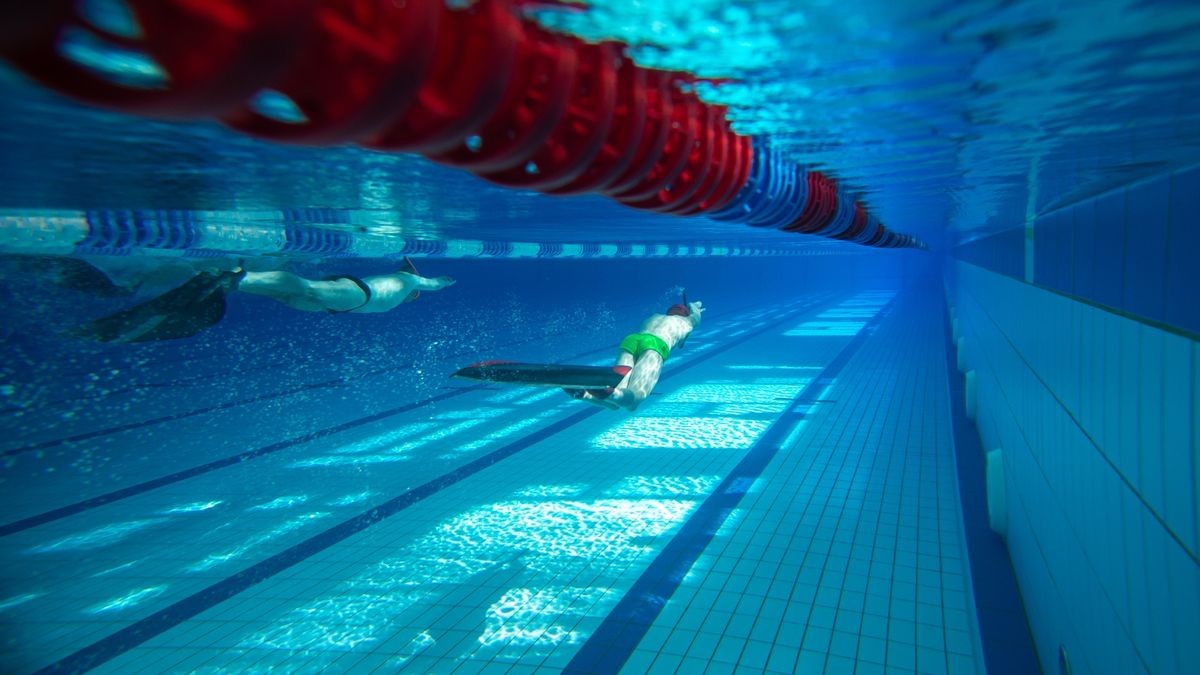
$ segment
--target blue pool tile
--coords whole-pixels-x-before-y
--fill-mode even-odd
[[[860,660],[883,664],[885,663],[886,645],[886,641],[878,638],[864,636],[859,640],[858,649],[858,657]]]
[[[739,667],[746,668],[756,671],[761,671],[766,668],[771,651],[771,643],[753,639],[746,642],[742,656],[739,662]]]
[[[1089,229],[1093,241],[1092,262],[1094,287],[1090,294],[1076,293],[1086,298],[1109,307],[1120,308],[1126,271],[1124,254],[1126,233],[1125,204],[1125,190],[1119,190],[1095,199],[1094,221]]]
[[[1039,219],[1035,227],[1035,280],[1038,284],[1061,290],[1069,290],[1070,285],[1071,247],[1071,220],[1074,214],[1068,209],[1053,213]]]
[[[910,643],[897,641],[888,639],[886,658],[888,667],[893,666],[903,668],[912,669],[916,669],[916,647]]]
[[[744,645],[742,640],[732,636],[725,636],[718,645],[713,655],[713,660],[730,664],[734,664],[738,663],[742,655]]]
[[[1163,320],[1165,315],[1165,284],[1163,271],[1166,267],[1169,220],[1169,202],[1170,184],[1168,178],[1161,178],[1129,189],[1127,197],[1127,227],[1124,263],[1126,269],[1123,308],[1135,314],[1156,320]]]
[[[826,658],[825,649],[801,649],[795,672],[800,673],[820,673],[824,671]]]
[[[1070,292],[1081,297],[1090,298],[1094,295],[1097,283],[1094,261],[1096,248],[1095,217],[1095,204],[1089,200],[1070,209],[1072,248],[1072,256],[1068,261],[1064,261],[1065,274],[1069,276],[1069,283],[1051,287]]]
[[[832,637],[833,631],[827,628],[815,627],[810,627],[806,632],[804,637],[802,646],[803,650],[810,650],[819,651],[823,653],[828,650]]]
[[[979,671],[974,659],[960,654],[951,653],[947,655],[948,674],[952,675],[976,675]]]
[[[886,675],[887,670],[883,664],[867,661],[859,660],[856,664],[855,675]]]
[[[861,635],[877,638],[885,638],[887,635],[887,621],[885,617],[877,615],[868,614],[863,616],[863,622],[861,628]]]
[[[784,673],[788,674],[796,672],[796,662],[800,654],[800,650],[793,646],[785,646],[777,644],[771,648],[770,656],[768,660],[767,667],[768,672],[777,673]]]
[[[841,631],[834,631],[829,650],[830,654],[853,658],[857,655],[859,635]]]
[[[945,645],[945,635],[943,627],[921,624],[917,626],[917,644],[922,647],[943,649]]]
[[[854,659],[831,654],[829,655],[823,672],[830,675],[853,675],[856,671],[856,663]]]
[[[1200,250],[1200,227],[1196,227],[1196,214],[1200,212],[1200,168],[1172,176],[1170,192],[1170,219],[1167,246],[1166,283],[1166,323],[1200,334],[1200,303],[1196,300],[1200,287],[1200,264],[1197,264],[1196,252]]]

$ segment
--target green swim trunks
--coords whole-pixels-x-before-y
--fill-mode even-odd
[[[636,361],[645,352],[649,350],[655,351],[661,355],[664,361],[669,357],[670,349],[662,339],[655,335],[648,333],[635,333],[627,336],[622,341],[619,348],[632,354]]]

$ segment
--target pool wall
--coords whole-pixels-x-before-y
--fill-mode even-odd
[[[1200,198],[1200,171],[1190,169],[1072,201],[1019,196],[988,225],[998,231],[964,240],[947,259],[946,272],[960,370],[966,375],[968,415],[974,415],[985,452],[999,449],[1003,475],[988,477],[993,520],[1008,544],[1044,672],[1188,672],[1200,659],[1200,547],[1198,487],[1200,483],[1200,390],[1200,305],[1196,301],[1200,270],[1187,254],[1200,246],[1200,232],[1188,222]],[[1042,181],[1042,195],[1064,194],[1068,185]]]

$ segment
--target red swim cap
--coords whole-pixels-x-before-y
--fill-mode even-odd
[[[681,304],[675,304],[668,308],[666,314],[670,316],[674,316],[689,317],[691,314],[691,310],[687,305]]]

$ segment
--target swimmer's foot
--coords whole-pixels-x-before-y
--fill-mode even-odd
[[[245,271],[231,272],[202,272],[178,287],[136,306],[90,322],[72,331],[73,336],[104,342],[146,342],[189,337],[219,322],[225,316],[225,295],[238,285]]]
[[[597,389],[593,390],[577,389],[564,389],[565,392],[573,398],[585,401],[592,404],[612,410],[616,410],[620,408],[615,402],[608,400],[608,396],[612,393],[610,389]]]

